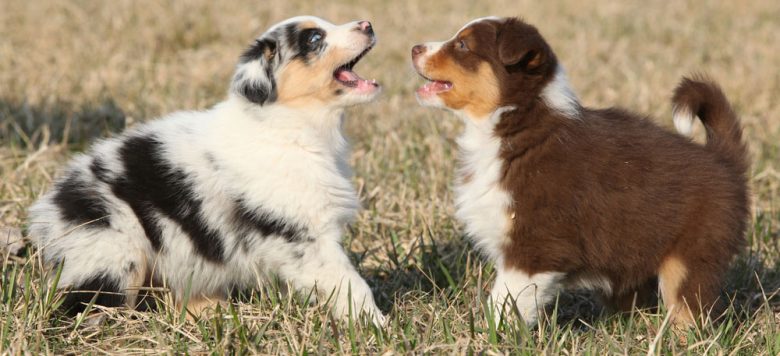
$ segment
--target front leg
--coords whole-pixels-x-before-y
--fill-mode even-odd
[[[295,263],[289,263],[282,266],[280,273],[284,279],[291,282],[294,288],[299,291],[315,291],[318,300],[322,301],[329,300],[335,315],[344,318],[349,316],[350,306],[355,319],[361,314],[370,316],[375,325],[380,326],[384,324],[384,317],[374,301],[372,292],[365,280],[359,275],[342,248],[337,242],[331,241],[311,242],[302,248],[302,253]]]
[[[491,293],[491,297],[494,308],[494,317],[497,322],[503,314],[506,320],[515,308],[528,326],[536,325],[539,312],[553,299],[560,289],[560,283],[563,273],[557,272],[543,272],[530,275],[523,270],[509,267],[497,268],[497,277]]]

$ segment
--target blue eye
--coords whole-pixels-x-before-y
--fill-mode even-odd
[[[314,32],[309,38],[309,43],[312,44],[319,42],[322,38],[322,36],[320,33]]]

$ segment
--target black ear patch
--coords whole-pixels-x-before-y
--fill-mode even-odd
[[[277,99],[277,90],[274,75],[274,70],[278,62],[278,57],[277,52],[278,44],[276,40],[272,38],[258,39],[243,52],[240,58],[240,62],[234,75],[231,86],[231,91],[235,94],[245,98],[251,102],[260,105],[273,102]]]
[[[255,104],[262,105],[276,101],[277,98],[275,81],[272,78],[270,83],[259,83],[247,81],[239,88],[239,94]]]
[[[272,39],[266,38],[268,39],[258,39],[243,52],[240,58],[240,63],[246,63],[255,60],[263,59],[268,60],[275,56],[277,47],[277,43]]]

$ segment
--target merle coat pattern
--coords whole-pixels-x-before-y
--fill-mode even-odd
[[[354,73],[351,69],[376,41],[368,21],[334,25],[314,17],[297,17],[274,26],[261,36],[244,52],[233,76],[227,100],[206,111],[174,113],[96,143],[88,152],[75,156],[50,190],[30,208],[29,234],[49,266],[63,265],[58,287],[69,290],[63,306],[69,312],[78,312],[99,292],[96,302],[105,306],[136,305],[140,286],[168,287],[178,305],[183,302],[185,289],[190,288],[189,310],[195,315],[228,297],[231,291],[253,288],[271,276],[278,276],[298,290],[312,291],[323,300],[330,298],[336,314],[346,316],[349,309],[371,315],[376,323],[383,320],[367,284],[351,264],[340,243],[345,225],[353,219],[359,206],[347,161],[349,150],[341,128],[344,107],[373,100],[379,92],[379,85]]]

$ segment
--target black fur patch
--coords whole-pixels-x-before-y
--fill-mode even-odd
[[[271,38],[266,38],[261,40],[257,40],[248,48],[244,52],[240,58],[240,63],[246,65],[258,65],[262,66],[266,78],[249,78],[246,74],[239,70],[233,78],[234,86],[236,93],[259,105],[276,101],[277,97],[277,86],[274,77],[274,64],[276,60],[276,56],[277,42]],[[253,61],[257,61],[257,63],[249,63]],[[272,55],[266,57],[267,53]]]
[[[300,242],[309,239],[307,228],[268,212],[261,209],[252,209],[241,199],[236,201],[234,213],[234,220],[239,229],[239,234],[245,235],[252,232],[257,232],[264,236],[274,235],[283,237],[287,242]]]
[[[257,82],[246,80],[239,90],[239,93],[250,101],[259,105],[263,105],[267,102],[274,102],[277,98],[275,81],[272,79],[270,83],[255,83]]]
[[[53,202],[59,209],[61,217],[65,220],[74,225],[83,225],[86,227],[95,227],[104,228],[109,226],[109,213],[106,202],[97,190],[84,180],[83,174],[78,171],[72,170],[57,185],[56,192],[53,197]]]
[[[162,157],[163,144],[153,137],[130,137],[118,151],[125,167],[124,175],[116,180],[113,185],[114,193],[129,204],[139,219],[151,243],[158,251],[161,247],[162,233],[154,214],[159,213],[177,223],[190,238],[197,252],[205,258],[213,262],[222,262],[224,257],[222,241],[217,230],[207,225],[201,216],[202,202],[196,195],[184,172],[180,169],[174,167]]]
[[[256,39],[254,43],[247,48],[242,54],[240,58],[240,63],[245,63],[262,58],[268,53],[272,55],[276,53],[277,44],[275,40],[268,38],[263,39]]]
[[[161,229],[157,223],[154,208],[150,203],[133,197],[133,190],[126,187],[127,183],[125,178],[115,181],[110,179],[107,173],[108,172],[103,163],[99,158],[95,158],[90,167],[92,172],[96,178],[110,185],[114,194],[128,204],[138,219],[147,237],[155,250],[160,251],[162,247],[162,233]]]
[[[294,52],[298,52],[298,24],[292,23],[285,26],[284,30],[285,34],[284,38],[286,39],[287,44],[287,48]]]
[[[95,298],[94,304],[109,307],[118,307],[124,304],[125,297],[120,288],[119,280],[103,273],[91,277],[79,285],[72,287],[67,293],[60,307],[61,311],[73,316],[85,310],[87,305]]]
[[[134,273],[136,270],[136,266],[134,262],[130,262],[125,268],[125,272],[129,274]]]
[[[99,180],[104,182],[108,181],[109,173],[108,169],[105,166],[102,160],[98,157],[94,157],[90,165],[90,169],[95,178]]]
[[[299,59],[303,59],[306,63],[310,58],[311,54],[319,52],[325,48],[325,39],[326,33],[320,29],[316,28],[311,28],[300,30],[299,31],[295,25],[288,25],[287,32],[287,36],[288,42],[294,54],[292,58]],[[314,42],[310,41],[313,35],[317,35],[321,36],[321,40]]]

